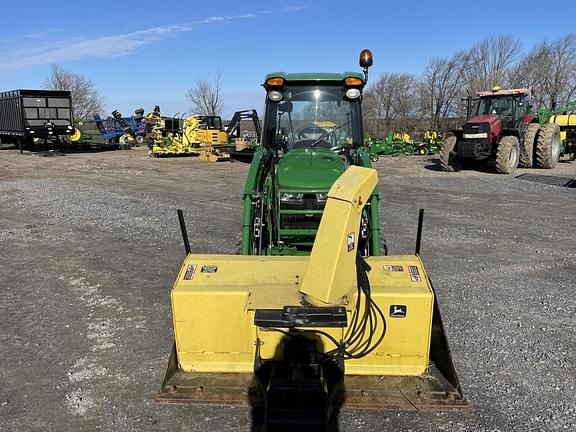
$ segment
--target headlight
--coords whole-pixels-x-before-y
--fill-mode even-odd
[[[359,97],[361,93],[359,89],[355,88],[351,88],[346,91],[346,96],[350,99],[355,99]]]
[[[280,201],[284,203],[301,204],[303,203],[303,194],[301,193],[282,193],[280,196]]]
[[[464,133],[463,136],[464,139],[471,139],[488,138],[488,133],[486,132],[482,132],[484,133]]]
[[[327,199],[327,194],[325,193],[317,193],[316,196],[316,201],[319,203],[326,203]]]
[[[283,99],[283,92],[273,90],[268,93],[268,97],[271,101],[276,102],[277,102]]]

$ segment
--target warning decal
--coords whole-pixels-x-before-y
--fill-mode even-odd
[[[203,265],[201,269],[201,273],[216,273],[218,269],[218,266],[214,265]]]
[[[354,250],[355,244],[355,234],[356,233],[352,232],[347,235],[347,248],[348,252],[350,252]]]
[[[409,276],[410,274],[410,280],[413,282],[421,282],[421,277],[417,266],[408,266]]]
[[[193,279],[197,266],[196,264],[190,264],[192,265],[188,265],[184,276],[184,280],[189,280]]]
[[[403,267],[400,265],[387,265],[383,266],[383,268],[385,271],[398,272],[403,272]]]

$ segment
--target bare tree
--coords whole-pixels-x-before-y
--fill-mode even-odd
[[[552,107],[566,103],[576,96],[576,34],[573,33],[553,42],[544,42],[538,45],[516,66],[513,76],[513,83],[517,86],[527,86],[536,88],[537,102],[539,106]]]
[[[380,76],[378,80],[368,87],[365,93],[364,98],[365,109],[364,110],[366,119],[369,119],[368,129],[370,130],[371,134],[377,137],[382,137],[384,133],[381,123],[384,119],[384,129],[389,128],[392,115],[392,74],[386,73]]]
[[[464,75],[467,59],[467,55],[463,52],[459,52],[449,59],[433,58],[429,63],[419,85],[420,102],[420,106],[422,114],[430,119],[431,127],[439,130],[441,121],[458,111],[460,95],[465,84],[465,75]]]
[[[398,126],[401,131],[407,130],[408,126],[408,120],[414,116],[417,110],[417,104],[414,103],[417,99],[416,95],[417,81],[415,76],[410,74],[400,74],[395,76],[394,75],[392,90],[392,105],[395,115],[398,119]]]
[[[187,95],[193,106],[193,110],[198,114],[202,115],[215,116],[219,115],[222,110],[221,91],[221,72],[218,72],[213,82],[207,80],[202,78],[197,78],[193,87],[188,90]]]
[[[63,90],[70,91],[71,95],[74,117],[81,120],[85,120],[91,118],[94,114],[98,114],[104,111],[103,100],[92,81],[83,75],[66,70],[62,68],[57,64],[51,65],[50,75],[43,84],[45,88],[53,90]]]
[[[508,86],[510,79],[512,66],[514,65],[518,58],[521,46],[518,40],[506,35],[499,35],[482,41],[474,46],[467,52],[466,57],[465,78],[466,76],[468,91],[474,96],[478,91],[489,90],[495,85]]]

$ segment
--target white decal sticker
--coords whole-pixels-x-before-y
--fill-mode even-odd
[[[408,266],[409,273],[411,281],[414,282],[421,282],[421,277],[417,266]]]
[[[188,265],[188,266],[184,276],[184,280],[189,280],[193,279],[197,266],[196,264],[195,264]]]
[[[348,252],[350,252],[354,250],[355,244],[355,234],[356,233],[352,232],[347,235],[347,248]]]

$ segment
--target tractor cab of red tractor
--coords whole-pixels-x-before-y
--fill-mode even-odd
[[[491,91],[480,92],[478,95],[475,113],[475,117],[482,116],[492,116],[496,115],[499,118],[501,129],[516,129],[520,128],[531,107],[530,101],[531,95],[530,90],[525,88],[508,90],[502,90],[497,86]]]

